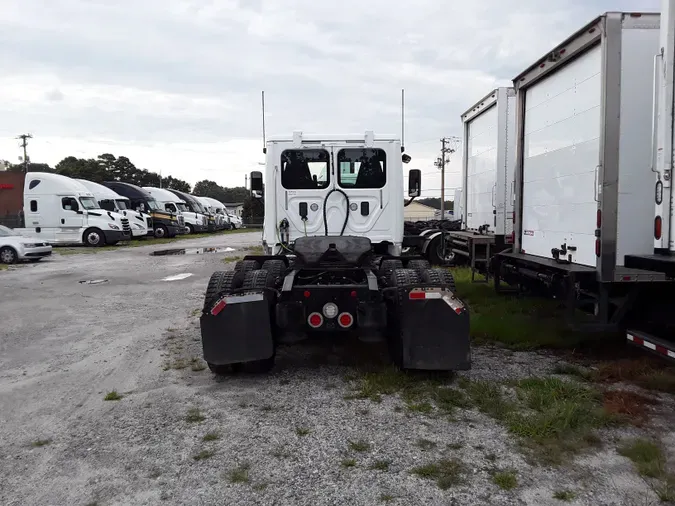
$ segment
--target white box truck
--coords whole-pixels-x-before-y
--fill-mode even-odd
[[[650,170],[653,148],[654,55],[659,53],[659,14],[610,12],[598,17],[546,54],[514,79],[517,107],[515,194],[515,238],[513,252],[501,252],[494,258],[495,288],[501,292],[501,280],[517,288],[547,289],[550,294],[564,299],[572,322],[576,309],[591,310],[596,316],[595,326],[602,328],[622,328],[643,316],[635,304],[651,300],[644,295],[669,287],[666,274],[645,264],[639,265],[634,259],[654,256],[654,179]]]

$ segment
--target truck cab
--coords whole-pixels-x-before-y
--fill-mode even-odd
[[[120,214],[126,217],[129,221],[133,238],[141,238],[154,234],[152,227],[148,227],[147,217],[144,213],[132,210],[129,199],[118,194],[112,190],[98,183],[82,179],[75,179],[88,189],[94,196],[102,209]]]
[[[129,199],[131,206],[133,210],[147,214],[147,225],[153,229],[155,238],[175,237],[177,235],[184,233],[184,227],[180,224],[179,216],[175,214],[162,209],[152,195],[145,190],[135,185],[128,183],[113,181],[108,181],[103,183],[104,186]]]
[[[184,214],[188,228],[191,228],[190,233],[197,232],[197,233],[211,231],[215,231],[215,218],[208,213],[208,212],[195,197],[180,191],[172,189],[167,189],[167,191],[171,193],[177,198],[184,202],[187,210]]]
[[[178,214],[183,225],[185,232],[189,234],[205,230],[203,217],[190,213],[189,209],[184,200],[178,197],[173,193],[167,189],[150,187],[144,187],[143,189],[150,193],[156,200],[162,209]]]
[[[217,200],[210,197],[201,197],[195,196],[210,213],[215,216],[216,223],[216,227],[218,230],[231,229],[232,225],[228,215],[223,204]]]
[[[19,226],[14,229],[25,236],[39,238],[54,244],[81,244],[92,246],[112,245],[131,238],[131,228],[126,217],[115,212],[105,210],[101,208],[91,192],[78,181],[58,174],[31,172],[25,175],[24,184],[16,188],[16,192],[23,192],[23,200],[21,208],[16,210],[20,218]]]

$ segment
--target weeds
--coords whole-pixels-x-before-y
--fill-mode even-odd
[[[553,374],[564,375],[572,376],[584,380],[588,380],[592,379],[592,372],[591,372],[576,365],[565,363],[560,363],[555,366],[553,370]]]
[[[301,437],[306,436],[309,434],[310,434],[311,430],[309,428],[303,427],[297,427],[295,431],[297,435]]]
[[[341,461],[341,466],[344,468],[351,468],[356,467],[357,463],[355,459],[351,458],[346,458]]]
[[[121,395],[115,390],[114,390],[107,393],[104,398],[105,401],[117,401],[122,399],[122,395]]]
[[[558,490],[560,491],[555,491],[552,497],[561,501],[569,502],[575,499],[576,495],[574,492],[566,490]]]
[[[638,359],[628,359],[615,361],[602,364],[593,372],[592,377],[593,381],[614,383],[615,382],[630,382],[648,390],[652,390],[675,394],[675,368],[655,360],[649,357]]]
[[[348,445],[350,450],[358,452],[365,452],[369,451],[371,448],[371,444],[363,440],[359,440],[357,441],[348,441]]]
[[[279,446],[277,447],[271,451],[271,455],[277,458],[289,458],[292,454],[286,450],[284,446]]]
[[[496,472],[493,476],[493,482],[503,490],[511,490],[517,487],[517,479],[515,471],[502,471]]]
[[[46,446],[52,442],[50,439],[40,439],[33,441],[30,445],[35,448],[40,447]]]
[[[640,475],[653,478],[662,478],[665,474],[665,457],[661,449],[655,442],[644,439],[636,439],[625,443],[617,450],[619,454],[630,459],[635,464],[636,468]]]
[[[386,493],[382,493],[379,498],[380,502],[383,502],[387,503],[393,501],[396,497],[396,496]]]
[[[209,450],[202,450],[197,454],[193,456],[193,459],[197,461],[204,460],[209,458],[216,454],[214,453],[216,452]]]
[[[385,471],[385,472],[389,470],[390,462],[391,461],[385,460],[378,460],[373,463],[369,468],[371,470]]]
[[[216,432],[210,432],[203,436],[202,441],[206,442],[215,441],[220,439],[220,434]]]
[[[433,449],[437,447],[437,443],[434,442],[426,439],[420,438],[415,443],[415,445],[423,451],[428,451]]]
[[[207,366],[206,365],[205,363],[200,360],[200,359],[195,357],[191,359],[191,370],[195,372],[199,372],[205,370]]]
[[[198,408],[190,408],[187,412],[185,419],[186,422],[191,423],[199,423],[205,420],[205,417],[203,416]]]
[[[244,463],[229,471],[227,476],[230,483],[234,484],[239,483],[248,483],[250,480],[249,474],[250,468],[250,464]]]
[[[448,450],[449,449],[456,450],[462,449],[463,445],[462,443],[451,443],[447,445]]]
[[[465,384],[468,395],[478,409],[485,414],[499,420],[503,420],[511,413],[514,408],[512,404],[504,398],[500,385],[489,381],[476,381]]]
[[[658,401],[633,392],[620,390],[613,390],[607,391],[603,394],[603,404],[605,411],[616,416],[620,416],[625,418],[635,425],[640,426],[647,420],[648,405],[657,405]]]
[[[462,483],[462,475],[464,471],[462,463],[455,459],[446,459],[431,463],[414,468],[411,472],[421,478],[435,480],[438,487],[445,490],[451,487]]]
[[[251,488],[256,491],[264,491],[268,486],[268,484],[266,483],[258,483]]]
[[[430,414],[433,410],[433,406],[427,401],[416,403],[410,403],[406,404],[408,411],[415,413],[424,414]]]

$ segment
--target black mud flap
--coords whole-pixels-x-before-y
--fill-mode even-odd
[[[272,357],[274,351],[274,347],[270,315],[270,306],[262,292],[225,295],[216,300],[209,311],[202,314],[200,321],[204,360],[209,363],[217,365],[224,365],[262,360]]]
[[[470,330],[470,321],[468,309],[449,289],[435,287],[431,288],[407,288],[399,291],[400,312],[399,316],[402,350],[402,364],[405,369],[432,370],[438,371],[467,370],[471,369]]]

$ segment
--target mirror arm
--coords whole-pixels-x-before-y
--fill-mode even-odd
[[[404,202],[404,207],[406,207],[410,205],[415,199],[417,197],[412,197],[406,202]]]

